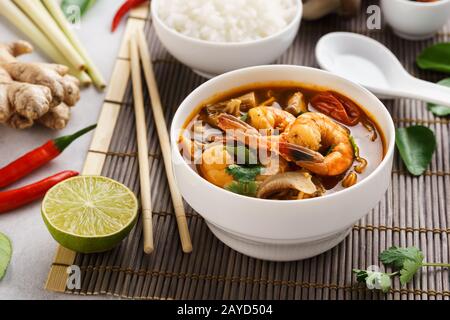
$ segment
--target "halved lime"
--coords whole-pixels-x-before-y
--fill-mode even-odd
[[[105,177],[97,176],[79,176],[64,181],[56,185],[47,192],[42,204],[42,215],[46,225],[54,239],[63,246],[74,251],[84,253],[90,253],[106,251],[114,247],[127,236],[137,221],[138,202],[133,192],[121,183]]]

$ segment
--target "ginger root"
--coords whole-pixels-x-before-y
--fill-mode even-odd
[[[66,126],[70,118],[70,107],[74,106],[80,98],[79,81],[68,74],[68,67],[56,64],[20,62],[15,58],[21,55],[30,53],[34,50],[29,43],[24,41],[19,41],[8,44],[0,44],[0,123],[7,125],[14,128],[23,129],[31,127],[36,122],[53,129],[61,129]]]

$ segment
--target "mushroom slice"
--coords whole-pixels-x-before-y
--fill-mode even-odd
[[[259,198],[268,198],[275,193],[281,192],[285,190],[296,190],[305,194],[315,194],[318,190],[316,185],[312,181],[312,176],[308,172],[302,171],[288,172],[277,174],[267,179],[262,183],[258,189],[257,196]]]
[[[206,108],[209,113],[226,113],[231,114],[235,116],[239,116],[240,114],[240,106],[242,102],[240,99],[232,99],[227,101],[218,103],[216,104],[207,106]]]
[[[308,112],[307,106],[305,101],[304,96],[301,92],[296,92],[296,93],[292,95],[290,99],[288,101],[288,105],[285,110],[286,111],[296,116],[300,115],[302,113]]]
[[[218,103],[217,104],[209,105],[202,109],[200,115],[200,119],[204,121],[213,127],[217,128],[217,118],[222,114],[230,114],[236,117],[240,117],[240,108],[242,101],[239,99],[232,99],[227,101]]]
[[[257,105],[255,92],[250,92],[246,94],[237,98],[237,100],[239,100],[241,101],[240,110],[245,112],[252,108],[256,107],[256,105]]]

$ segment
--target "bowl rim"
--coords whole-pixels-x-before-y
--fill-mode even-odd
[[[289,24],[279,31],[267,37],[255,40],[240,42],[216,42],[204,40],[187,36],[167,26],[162,20],[159,16],[157,8],[159,4],[160,0],[153,0],[150,5],[152,18],[166,31],[173,35],[173,36],[178,37],[186,41],[190,41],[194,43],[212,47],[220,47],[218,48],[227,47],[239,47],[258,44],[268,42],[288,32],[295,26],[300,23],[303,13],[303,4],[302,0],[294,0],[297,4],[298,9],[295,16]]]
[[[439,0],[432,2],[423,2],[407,0],[394,0],[405,5],[408,5],[416,7],[437,7],[441,5],[448,4],[450,1],[450,0]]]
[[[311,67],[292,65],[263,65],[244,68],[228,72],[206,81],[189,94],[180,104],[173,118],[170,132],[172,148],[177,158],[177,163],[181,162],[183,167],[194,173],[200,183],[208,188],[212,188],[221,192],[225,192],[229,195],[251,202],[256,202],[270,204],[293,204],[322,202],[326,200],[342,196],[351,192],[355,192],[364,187],[376,176],[384,171],[385,167],[389,165],[389,159],[393,157],[395,146],[395,127],[392,117],[384,105],[375,95],[365,88],[360,85],[342,77],[327,71]],[[213,184],[202,177],[189,166],[178,150],[178,140],[180,127],[176,127],[172,124],[180,122],[181,126],[185,123],[186,119],[179,120],[181,111],[191,97],[197,94],[210,84],[218,82],[227,77],[234,77],[240,74],[255,70],[282,70],[287,68],[294,68],[300,71],[306,70],[335,77],[342,81],[347,85],[361,91],[374,101],[386,116],[388,120],[388,127],[383,130],[386,139],[389,139],[385,154],[382,160],[375,170],[362,180],[353,186],[337,192],[319,197],[300,200],[285,200],[263,199],[237,194],[219,187]],[[262,83],[271,81],[262,81]]]

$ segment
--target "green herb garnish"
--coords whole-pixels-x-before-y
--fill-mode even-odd
[[[421,251],[417,247],[399,248],[394,246],[380,254],[380,259],[383,264],[391,266],[396,269],[400,271],[400,280],[401,284],[405,284],[409,282],[421,267],[424,266],[423,261],[424,257]]]
[[[359,148],[355,141],[353,135],[352,137],[351,134],[349,139],[352,145],[354,153],[355,158],[358,158],[359,156]]]
[[[0,232],[0,280],[3,278],[9,265],[12,253],[12,248],[11,243],[8,237]]]
[[[255,197],[258,187],[258,183],[255,181],[257,176],[261,174],[263,167],[260,165],[250,165],[242,166],[237,164],[233,164],[226,167],[226,172],[233,177],[234,181],[224,188],[235,193],[248,196]]]
[[[225,187],[226,190],[239,194],[252,197],[255,197],[257,192],[258,186],[257,182],[253,181],[234,181]]]
[[[241,166],[236,164],[232,164],[227,167],[226,170],[227,173],[233,176],[234,180],[241,182],[253,182],[256,178],[257,175],[261,174],[262,168],[263,167],[258,165],[252,166]]]
[[[383,264],[392,266],[398,269],[402,268],[406,260],[421,261],[423,260],[423,256],[419,249],[415,248],[417,247],[399,248],[394,246],[387,250],[383,251],[380,255],[380,259]]]
[[[450,107],[446,106],[429,103],[427,105],[427,109],[437,116],[446,116],[450,115]],[[445,86],[450,87],[450,78],[446,78],[442,80],[438,82],[437,83],[437,84]]]
[[[449,42],[445,43],[439,43],[431,46],[427,48],[417,57],[416,62],[421,69],[438,71],[450,74],[450,43]]]
[[[412,174],[418,176],[424,173],[431,161],[434,152],[436,148],[436,140],[433,132],[429,128],[422,126],[412,126],[405,128],[400,128],[396,130],[396,144],[399,151],[400,155],[408,170]]]
[[[395,271],[392,273],[387,273],[376,271],[355,269],[352,271],[356,274],[357,282],[365,282],[368,289],[379,289],[387,293],[391,288],[391,278],[400,274],[400,283],[403,285],[412,280],[414,276],[421,268],[426,266],[433,267],[450,267],[450,264],[442,263],[429,263],[423,262],[424,256],[422,252],[417,247],[400,248],[395,246],[383,251],[380,255],[380,261],[386,266],[391,266]]]

